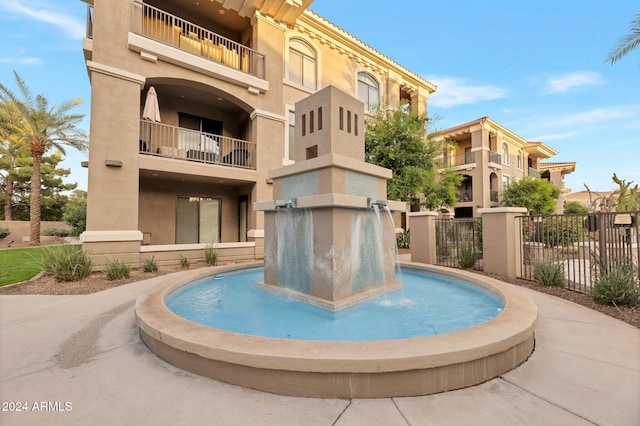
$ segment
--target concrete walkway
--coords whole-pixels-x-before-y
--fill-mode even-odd
[[[200,425],[559,425],[640,425],[640,330],[609,317],[563,300],[525,289],[539,307],[539,325],[537,329],[535,352],[525,364],[497,379],[468,389],[421,397],[366,400],[335,400],[286,397],[258,392],[221,383],[179,370],[156,357],[140,341],[134,321],[133,306],[136,298],[155,284],[158,278],[84,296],[0,296],[0,424],[5,425]],[[18,402],[22,412],[6,412],[15,409]]]

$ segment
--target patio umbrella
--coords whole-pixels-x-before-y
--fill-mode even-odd
[[[157,94],[154,87],[152,85],[148,90],[145,101],[142,117],[145,120],[151,121],[153,123],[157,122],[161,122],[158,99]],[[151,144],[152,126],[150,124],[149,141],[150,146]]]

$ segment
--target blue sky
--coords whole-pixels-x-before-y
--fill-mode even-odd
[[[492,0],[459,2],[448,0],[398,1],[392,10],[386,0],[351,0],[348,12],[343,1],[314,0],[310,8],[407,68],[438,85],[429,102],[429,115],[439,117],[436,128],[448,128],[486,115],[528,140],[543,142],[560,152],[549,161],[576,161],[576,171],[566,177],[566,185],[576,191],[584,190],[584,182],[594,191],[614,188],[611,177],[614,172],[624,179],[640,184],[640,50],[636,49],[614,65],[603,63],[607,53],[629,30],[629,22],[640,9],[638,0],[558,0],[518,1]],[[4,31],[0,43],[0,82],[14,89],[13,69],[20,74],[34,94],[44,94],[52,104],[75,98],[82,98],[85,103],[74,111],[87,114],[82,126],[89,130],[90,87],[82,55],[81,40],[85,31],[86,5],[78,0],[3,0],[0,4],[0,24]],[[63,166],[73,169],[68,181],[78,183],[80,189],[87,189],[87,172],[79,166],[87,155],[69,151]]]

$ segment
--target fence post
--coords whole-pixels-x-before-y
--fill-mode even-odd
[[[484,271],[501,275],[512,278],[516,278],[521,268],[522,234],[517,217],[527,214],[527,209],[519,207],[479,208],[478,213],[482,215],[482,228]]]
[[[410,247],[411,261],[428,264],[436,264],[436,243],[435,220],[438,216],[437,212],[426,211],[424,212],[415,212],[407,213],[410,219],[409,223],[410,227],[410,233],[411,243]]]

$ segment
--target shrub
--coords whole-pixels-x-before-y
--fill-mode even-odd
[[[183,255],[181,255],[180,258],[180,264],[182,268],[187,269],[190,267],[190,262],[187,256]]]
[[[205,256],[205,260],[208,265],[215,266],[217,262],[217,259],[218,255],[216,250],[213,245],[214,244],[210,244],[205,247],[204,252]]]
[[[473,267],[477,260],[478,256],[475,249],[473,243],[469,239],[469,237],[465,236],[461,239],[459,247],[459,251],[458,262],[461,268],[465,269],[469,269]]]
[[[158,271],[158,265],[153,255],[151,258],[146,258],[143,263],[143,271],[146,272],[154,272]]]
[[[108,280],[115,280],[123,278],[129,278],[131,270],[131,263],[115,258],[108,262],[107,263],[106,268],[104,272]]]
[[[0,227],[0,241],[7,237],[11,233],[9,229],[9,228],[4,227]]]
[[[404,230],[396,237],[397,247],[399,249],[409,249],[410,247],[410,231],[408,230]]]
[[[553,216],[543,219],[542,223],[537,223],[534,241],[546,243],[551,246],[570,246],[583,238],[583,219],[582,215],[570,216]]]
[[[533,278],[544,286],[554,286],[563,287],[565,283],[564,268],[562,263],[552,256],[546,256],[544,255],[533,260]]]
[[[86,230],[86,203],[79,205],[73,205],[67,204],[65,207],[62,219],[72,227],[71,234],[76,237]]]
[[[621,305],[640,306],[640,289],[634,282],[634,278],[632,269],[625,265],[616,265],[607,270],[600,272],[595,278],[593,287],[591,291],[591,295],[595,301],[601,304]]]
[[[47,236],[53,236],[62,238],[67,237],[71,234],[71,230],[66,228],[47,227],[43,230],[42,235]]]
[[[81,246],[73,245],[62,245],[58,246],[44,247],[42,255],[38,262],[44,273],[52,276],[58,281],[75,281],[90,276],[92,263],[88,254],[84,251]]]

